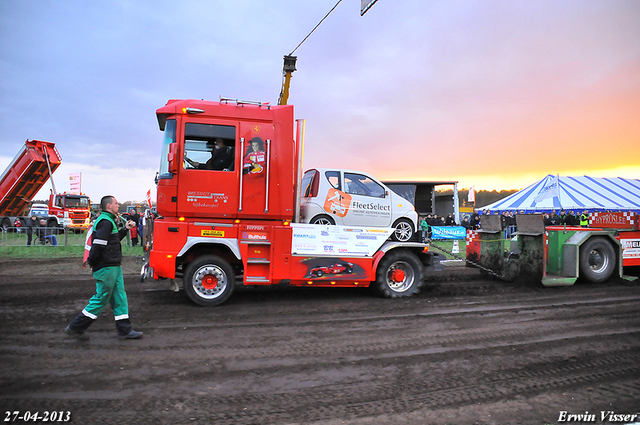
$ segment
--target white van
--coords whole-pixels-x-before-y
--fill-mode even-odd
[[[391,227],[395,228],[392,238],[397,241],[407,242],[413,239],[416,231],[418,216],[411,202],[401,197],[371,176],[365,173],[357,171],[321,168],[305,171],[301,184],[301,204],[300,217],[302,222],[314,224],[379,227]]]

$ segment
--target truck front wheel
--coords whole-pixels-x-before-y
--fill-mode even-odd
[[[603,282],[610,278],[616,266],[616,257],[615,252],[611,244],[606,240],[602,238],[591,238],[580,247],[579,259],[580,275],[588,281],[596,283]]]
[[[221,304],[227,300],[231,295],[233,291],[235,283],[235,276],[232,267],[223,259],[217,256],[209,255],[198,258],[187,266],[183,280],[185,292],[188,298],[195,303],[201,306],[216,306]]]
[[[417,256],[410,252],[403,250],[389,253],[383,257],[378,266],[376,273],[376,281],[372,284],[372,288],[381,296],[387,298],[407,297],[418,293],[422,282],[422,265]]]

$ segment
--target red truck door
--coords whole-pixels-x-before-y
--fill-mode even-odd
[[[178,186],[177,209],[181,215],[196,217],[235,217],[238,210],[238,201],[240,166],[240,156],[241,146],[237,137],[237,124],[233,125],[226,121],[210,122],[185,122],[183,129],[184,139],[180,175],[180,182]]]

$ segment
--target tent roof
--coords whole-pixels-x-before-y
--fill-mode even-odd
[[[559,196],[549,196],[541,200],[542,194],[552,186],[557,176],[549,175],[539,181],[505,198],[481,208],[493,211],[517,210],[547,212],[555,209],[601,211],[631,211],[640,212],[640,180],[636,179],[612,178],[597,178],[586,176],[577,177],[563,176],[558,176]]]

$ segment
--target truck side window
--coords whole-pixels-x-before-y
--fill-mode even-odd
[[[380,185],[367,176],[353,173],[344,173],[345,185],[345,192],[350,194],[381,198],[385,198],[385,189]]]
[[[184,157],[183,167],[186,169],[194,169],[224,171],[233,171],[235,167],[235,127],[209,124],[186,123],[185,128],[185,137],[183,159]]]

